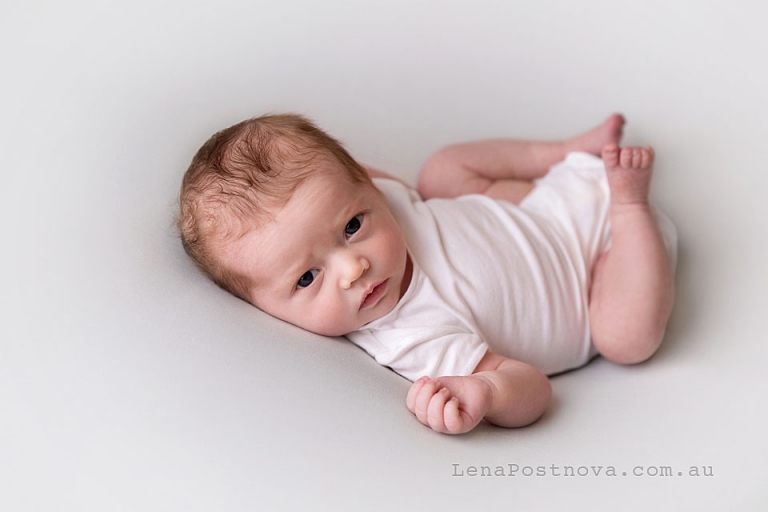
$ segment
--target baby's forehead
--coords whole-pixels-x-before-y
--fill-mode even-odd
[[[287,233],[281,233],[274,221],[266,220],[243,233],[240,237],[221,244],[219,252],[225,266],[233,270],[236,274],[247,276],[251,286],[260,289],[271,289],[277,277],[289,263],[288,255],[292,254],[296,255],[301,248],[297,241]]]

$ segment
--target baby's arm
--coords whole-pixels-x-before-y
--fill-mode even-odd
[[[411,386],[406,401],[408,408],[424,424],[439,432],[448,433],[463,433],[471,430],[484,418],[491,423],[505,427],[518,427],[530,424],[542,415],[551,400],[551,386],[546,376],[530,365],[504,357],[488,351],[471,376],[453,376],[434,379],[422,377]]]

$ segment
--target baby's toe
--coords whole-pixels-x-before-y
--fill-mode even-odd
[[[616,144],[609,144],[603,148],[602,153],[602,158],[606,166],[610,168],[618,166],[619,162],[619,146]]]
[[[622,148],[620,152],[619,159],[619,165],[625,168],[631,165],[631,150],[627,148]]]
[[[641,168],[645,169],[650,168],[653,164],[654,158],[654,154],[653,150],[649,145],[641,149],[642,156],[641,161]]]

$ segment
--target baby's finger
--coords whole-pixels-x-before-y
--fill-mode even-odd
[[[443,388],[433,395],[433,396],[429,403],[428,410],[428,416],[429,426],[434,430],[438,432],[446,432],[446,426],[444,420],[444,410],[447,402],[450,398],[450,393],[447,388]]]
[[[415,409],[416,398],[423,386],[429,379],[425,375],[413,383],[410,388],[407,394],[406,399],[406,405],[410,412],[414,413]]]
[[[415,399],[414,413],[419,421],[428,426],[428,409],[430,401],[438,388],[434,380],[429,379],[422,387]]]
[[[444,420],[447,432],[454,433],[461,433],[465,431],[464,421],[459,410],[459,400],[455,397],[454,397],[445,404],[444,416]]]

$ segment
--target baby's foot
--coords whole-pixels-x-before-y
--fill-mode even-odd
[[[611,205],[630,204],[647,204],[649,196],[651,177],[654,159],[654,150],[650,147],[631,147],[619,148],[618,144],[608,144],[602,151],[602,156],[605,166],[611,194]]]
[[[615,113],[608,117],[602,124],[583,134],[566,141],[567,151],[583,151],[598,156],[606,145],[619,143],[623,135],[623,128],[625,123],[625,119],[621,114]]]

